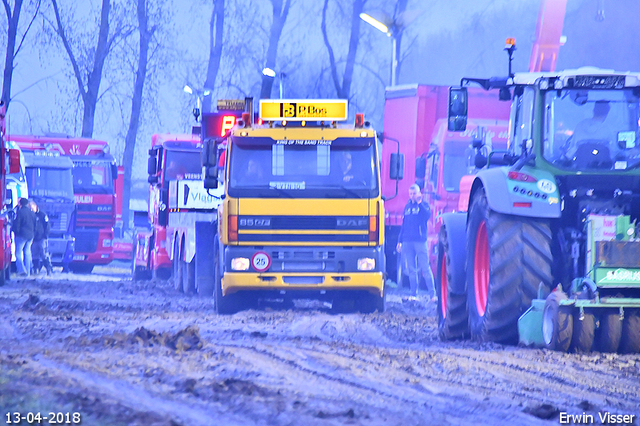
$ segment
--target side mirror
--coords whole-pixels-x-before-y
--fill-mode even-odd
[[[451,87],[449,90],[448,115],[448,131],[462,131],[466,130],[468,110],[468,95],[466,87],[455,88]]]
[[[416,157],[415,168],[415,177],[424,181],[426,174],[426,158],[422,157],[418,157],[417,159]]]
[[[112,178],[113,180],[117,180],[118,174],[118,167],[115,163],[111,163],[111,168]]]
[[[20,159],[20,150],[16,149],[9,149],[9,174],[19,173],[21,168]]]
[[[157,158],[154,156],[150,156],[148,159],[148,164],[147,171],[150,176],[155,176],[157,173]]]
[[[202,163],[203,169],[204,187],[207,189],[214,189],[218,188],[218,157],[216,139],[207,139],[203,145],[201,163]]]
[[[398,153],[390,153],[390,180],[402,180],[404,176],[404,154]]]

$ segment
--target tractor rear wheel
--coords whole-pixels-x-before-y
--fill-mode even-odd
[[[631,312],[627,312],[622,325],[622,333],[619,351],[620,353],[631,354],[640,352],[640,316],[636,310]]]
[[[438,327],[439,335],[442,340],[449,340],[463,338],[468,333],[467,294],[452,294],[450,283],[455,282],[452,280],[464,280],[464,259],[452,259],[452,253],[450,253],[447,233],[444,224],[439,231],[437,270],[435,281],[435,286],[438,298]]]
[[[608,352],[612,353],[617,352],[620,344],[622,332],[622,321],[620,320],[620,316],[618,312],[611,311],[603,314],[600,318],[600,326],[596,333],[596,349],[602,352]]]
[[[571,343],[573,331],[573,317],[571,314],[571,308],[560,304],[562,300],[567,300],[566,293],[559,291],[554,291],[548,295],[545,304],[543,314],[543,322],[542,326],[544,342],[547,349],[563,352],[567,352]]]
[[[467,301],[469,308],[469,322],[471,335],[478,340],[516,344],[518,339],[517,321],[524,311],[531,305],[531,301],[536,295],[540,285],[548,289],[551,287],[551,233],[548,221],[539,219],[506,215],[492,211],[489,207],[484,190],[480,189],[474,197],[469,213],[467,232],[467,269],[466,273]]]
[[[573,334],[570,349],[571,352],[586,353],[590,352],[593,346],[595,334],[595,316],[591,313],[584,312],[581,320],[580,317],[580,312],[576,309],[573,316]]]

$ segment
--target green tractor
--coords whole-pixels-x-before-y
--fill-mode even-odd
[[[640,73],[621,73],[593,68],[582,69],[539,73],[517,73],[501,79],[462,79],[461,87],[473,81],[486,89],[499,89],[501,99],[511,102],[508,150],[486,154],[481,141],[475,142],[477,172],[468,194],[468,213],[444,214],[439,236],[436,287],[439,294],[439,333],[442,339],[474,338],[478,340],[539,346],[561,351],[587,352],[592,351],[631,353],[640,352],[640,92]],[[449,90],[449,131],[465,131],[468,102],[466,86]]]

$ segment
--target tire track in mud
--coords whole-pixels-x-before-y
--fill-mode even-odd
[[[118,401],[122,404],[137,411],[146,411],[167,419],[173,420],[178,419],[183,425],[202,425],[223,424],[231,426],[240,426],[248,424],[246,419],[226,413],[223,407],[212,414],[212,409],[211,405],[204,407],[198,406],[192,402],[184,403],[170,399],[157,396],[150,393],[140,386],[133,386],[123,380],[110,379],[102,375],[76,369],[64,364],[58,363],[42,357],[39,357],[34,361],[50,375],[58,375],[74,381],[80,388],[101,396],[105,395]]]
[[[405,371],[388,365],[378,364],[375,369],[377,374],[365,373],[371,370],[371,364],[358,362],[357,358],[339,355],[328,351],[318,351],[316,347],[311,348],[289,347],[287,351],[283,346],[274,347],[265,343],[257,345],[217,341],[216,345],[241,350],[232,353],[254,366],[262,365],[261,370],[285,371],[283,375],[289,378],[297,372],[300,377],[296,382],[311,384],[313,378],[328,382],[322,386],[328,393],[324,395],[311,395],[324,399],[330,398],[339,399],[349,392],[352,401],[362,401],[358,404],[365,410],[371,411],[378,410],[392,414],[392,418],[405,417],[408,409],[413,413],[408,419],[415,419],[414,413],[433,421],[438,419],[446,424],[481,424],[489,414],[493,422],[501,422],[534,425],[543,424],[540,420],[523,413],[483,400],[477,401],[472,390],[458,389],[442,383],[424,383]],[[353,372],[362,372],[357,377]],[[456,401],[466,401],[462,405]],[[339,389],[334,389],[337,383]]]
[[[0,333],[15,345],[9,352],[26,356],[37,370],[51,368],[58,377],[70,377],[91,393],[104,394],[142,412],[160,403],[172,408],[161,413],[193,406],[199,411],[191,417],[173,417],[186,424],[211,424],[211,413],[221,413],[239,424],[308,425],[359,424],[366,425],[389,424],[408,425],[429,423],[443,425],[492,424],[550,424],[522,411],[527,407],[548,403],[568,412],[583,413],[580,403],[585,399],[598,409],[631,414],[640,408],[640,355],[570,354],[471,342],[439,342],[432,308],[399,300],[389,303],[389,313],[365,315],[328,315],[326,311],[314,309],[246,311],[230,316],[216,316],[209,300],[175,294],[170,283],[88,282],[66,282],[62,285],[47,281],[40,288],[28,283],[25,288],[0,288],[0,327],[8,323],[13,330]],[[129,333],[141,326],[157,332],[175,331],[197,323],[205,345],[202,350],[177,354],[165,348],[114,347],[105,345],[103,338],[118,333]],[[41,307],[21,308],[25,297],[37,293]],[[118,384],[127,387],[121,396],[114,391]],[[139,404],[130,394],[141,392]],[[51,347],[48,354],[40,347]]]

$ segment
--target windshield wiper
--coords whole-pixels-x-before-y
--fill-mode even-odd
[[[248,189],[251,190],[274,190],[288,198],[294,198],[294,196],[290,193],[280,188],[279,188],[272,186],[266,187],[268,186],[260,186],[254,185],[256,186],[240,186],[236,187],[237,189],[242,190]]]
[[[362,196],[353,190],[343,185],[330,185],[326,186],[322,186],[323,189],[330,188],[328,189],[337,188],[341,189],[355,198],[359,199],[364,198]]]

